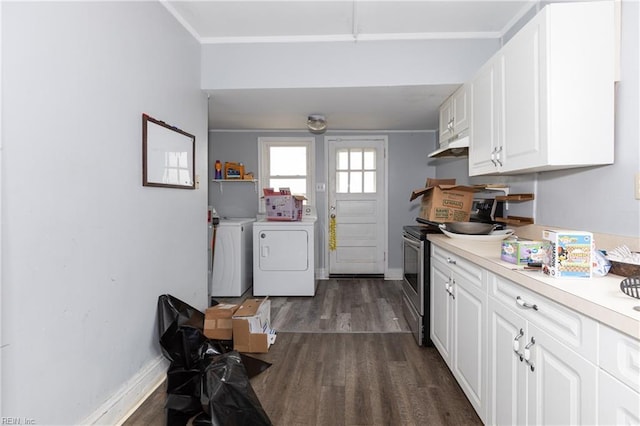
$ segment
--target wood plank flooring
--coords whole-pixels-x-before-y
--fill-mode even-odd
[[[320,281],[316,297],[272,297],[272,323],[279,332],[277,340],[268,353],[251,355],[274,364],[269,369],[251,379],[251,384],[274,425],[467,425],[482,424],[435,348],[418,348],[401,313],[399,282],[364,279]],[[163,425],[167,422],[163,406],[166,391],[163,385],[126,421],[124,425]]]
[[[349,333],[362,332],[410,332],[401,308],[401,281],[386,281],[382,279],[332,279],[319,282],[315,297],[271,297],[272,327],[280,332],[345,332]]]

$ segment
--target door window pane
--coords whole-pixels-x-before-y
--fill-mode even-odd
[[[352,193],[361,193],[363,192],[362,187],[362,172],[357,171],[359,172],[353,171],[355,172],[350,172],[350,179],[349,192]]]
[[[375,170],[376,159],[375,158],[375,150],[371,149],[366,149],[364,152],[364,169],[367,170]]]
[[[364,192],[367,193],[375,193],[376,191],[376,172],[374,171],[365,171],[364,174]]]
[[[349,154],[348,150],[344,149],[342,149],[337,151],[337,162],[336,169],[339,170],[348,170],[349,168]]]
[[[351,149],[350,152],[350,161],[349,169],[354,170],[362,169],[362,150],[360,149]]]
[[[339,193],[348,193],[349,191],[349,172],[337,172],[336,181],[336,191]]]

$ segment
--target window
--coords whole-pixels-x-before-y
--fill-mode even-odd
[[[267,137],[258,139],[259,151],[260,197],[262,197],[262,188],[290,188],[292,194],[305,196],[307,199],[306,204],[315,204],[314,178],[315,174],[315,138],[277,138]],[[263,211],[264,206],[261,202],[259,210]]]
[[[376,186],[376,149],[372,148],[346,148],[342,149],[338,149],[336,153],[336,193],[374,193],[377,191]]]

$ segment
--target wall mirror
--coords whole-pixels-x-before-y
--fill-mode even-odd
[[[143,113],[143,186],[166,187],[188,189],[195,189],[195,136],[153,118]]]

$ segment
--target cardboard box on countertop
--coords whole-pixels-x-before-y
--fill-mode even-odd
[[[592,253],[595,246],[592,232],[588,232],[564,230],[543,230],[543,238],[545,245],[546,255],[543,260],[542,271],[549,276],[559,278],[591,278],[593,268]]]
[[[232,317],[240,305],[234,304],[228,304],[220,303],[220,304],[207,308],[205,312],[204,329],[203,333],[208,339],[229,340],[233,339],[232,328]]]
[[[246,299],[233,315],[233,334],[234,350],[239,352],[258,353],[267,353],[270,346],[276,341],[276,334],[275,330],[271,329],[270,318],[270,301],[266,297],[263,299]]]
[[[456,185],[455,179],[433,179],[429,178],[426,183],[426,187],[412,191],[410,198],[410,202],[422,195],[421,206],[419,217],[423,219],[435,222],[464,222],[469,221],[474,192],[476,192],[476,188],[470,186]]]
[[[502,241],[501,248],[501,260],[518,265],[526,265],[530,263],[542,263],[544,254],[546,253],[543,248],[545,243],[539,240],[525,240],[521,239],[513,240],[507,239]]]

